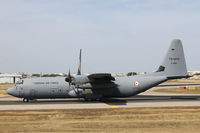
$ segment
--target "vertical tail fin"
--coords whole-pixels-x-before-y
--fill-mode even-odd
[[[82,49],[80,49],[79,59],[78,64],[78,68],[77,75],[81,75],[81,59],[82,53]]]
[[[161,75],[167,76],[169,78],[177,78],[186,77],[188,76],[187,71],[186,63],[184,53],[182,44],[180,40],[176,39],[174,40],[173,40],[167,53],[162,64],[156,72]]]

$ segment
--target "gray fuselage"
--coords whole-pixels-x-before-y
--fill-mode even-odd
[[[95,84],[95,86],[91,84],[88,84],[84,86],[78,86],[70,85],[65,81],[65,77],[60,77],[30,78],[24,79],[22,80],[13,87],[7,90],[7,93],[13,96],[21,98],[35,99],[58,98],[84,98],[87,94],[86,95],[87,89],[91,91],[90,95],[91,95],[110,98],[111,97],[127,97],[136,95],[153,87],[167,80],[168,79],[164,76],[160,76],[142,75],[137,75],[139,76],[123,77],[117,77],[114,79],[116,80],[109,83],[99,84]]]

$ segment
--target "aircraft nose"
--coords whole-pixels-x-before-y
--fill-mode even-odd
[[[14,96],[15,96],[15,87],[10,87],[12,88],[7,89],[7,94]]]

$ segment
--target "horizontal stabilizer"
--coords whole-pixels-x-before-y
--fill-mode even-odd
[[[166,87],[179,86],[200,86],[200,83],[177,83],[173,84],[161,84],[155,87]]]

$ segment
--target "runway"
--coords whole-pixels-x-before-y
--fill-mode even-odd
[[[21,99],[12,97],[10,98],[1,98],[0,101],[0,110],[31,110],[52,109],[80,109],[111,108],[129,108],[150,107],[179,107],[196,106],[200,106],[200,94],[177,94],[163,93],[155,92],[156,89],[160,89],[155,87],[147,91],[142,93],[139,95],[126,98],[121,98],[103,99],[103,101],[84,101],[84,99],[71,98],[65,99],[40,99],[28,102],[29,103],[24,103]]]
[[[29,101],[31,102],[27,103],[22,102],[22,99],[10,98],[8,98],[0,99],[0,110],[31,110],[50,109],[79,109],[106,108],[125,108],[125,107],[129,108],[134,107],[134,108],[143,107],[171,107],[200,106],[200,95],[167,95],[169,96],[163,95],[165,96],[159,95],[161,96],[155,95],[140,95],[136,96],[127,98],[121,98],[105,99],[102,101],[85,101],[82,99],[46,99],[34,101]]]

